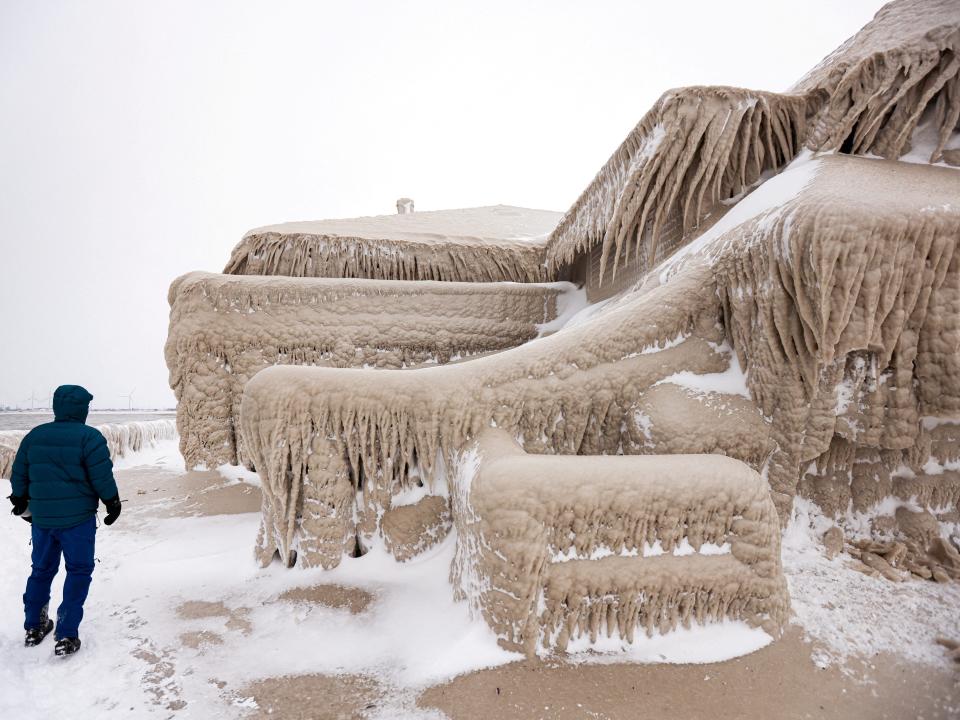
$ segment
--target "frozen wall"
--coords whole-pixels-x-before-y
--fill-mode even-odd
[[[189,467],[201,463],[211,466],[244,460],[242,440],[238,434],[239,400],[245,383],[263,368],[280,363],[341,367],[400,368],[450,362],[518,345],[538,335],[538,325],[554,319],[558,294],[571,288],[565,284],[482,284],[236,276],[192,273],[173,281],[169,295],[171,310],[166,353],[171,385],[178,399],[177,418],[183,454]]]

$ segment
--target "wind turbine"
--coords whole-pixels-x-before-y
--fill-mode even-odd
[[[30,401],[30,407],[31,411],[35,409],[36,395],[34,390],[32,388],[31,396],[24,399],[24,402]]]
[[[128,411],[132,411],[132,399],[135,392],[135,388],[128,393],[124,395],[120,395],[120,397],[128,399]]]

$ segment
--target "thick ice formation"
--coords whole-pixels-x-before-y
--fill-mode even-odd
[[[946,306],[941,314],[926,312],[930,304],[957,302],[952,288],[960,281],[953,253],[960,230],[960,212],[942,211],[944,197],[960,197],[960,179],[954,171],[838,156],[823,158],[814,182],[785,204],[743,223],[685,259],[664,284],[634,293],[593,320],[510,351],[439,369],[375,373],[269,368],[246,386],[245,434],[269,432],[253,462],[268,477],[289,478],[284,469],[317,461],[318,447],[303,446],[302,429],[306,426],[329,438],[343,438],[319,454],[342,458],[343,503],[351,504],[347,484],[362,485],[365,494],[390,495],[406,488],[408,468],[415,465],[428,477],[437,453],[449,457],[491,421],[510,431],[534,452],[587,454],[717,452],[745,460],[759,469],[774,447],[766,472],[783,508],[797,490],[801,469],[847,437],[861,433],[874,451],[912,448],[925,431],[919,417],[952,415],[957,386],[949,380],[957,372],[959,335],[948,340],[948,352],[918,352],[932,338],[944,339],[942,319],[956,317],[960,308]],[[715,345],[726,338],[741,353],[751,395],[760,412],[738,392],[708,394],[705,402],[674,383],[661,383],[681,370],[700,374],[726,372],[731,360]],[[913,392],[915,376],[947,385],[933,396],[909,396],[896,404],[864,374],[844,379],[844,370],[876,367],[895,375],[897,350],[912,358],[898,381]],[[879,192],[898,188],[897,203],[878,192],[876,203],[857,196],[853,177],[869,176]],[[830,484],[820,481],[821,493],[878,492],[874,486],[860,490],[844,476]],[[954,504],[946,477],[911,477],[912,489],[932,482]],[[856,399],[838,406],[835,388],[846,381]],[[924,222],[897,222],[921,213],[929,203],[941,209]],[[646,352],[681,334],[685,340],[659,352]],[[954,426],[946,422],[935,429],[942,435]],[[295,533],[277,547],[291,547]],[[930,455],[918,459],[920,474]]]
[[[105,436],[112,458],[117,459],[153,446],[162,441],[176,438],[178,432],[174,420],[162,419],[149,421],[134,421],[122,423],[113,423],[98,425],[97,429]],[[9,478],[15,456],[22,438],[26,435],[26,431],[1,431],[0,436],[0,477]]]
[[[806,145],[813,150],[838,150],[860,154],[873,154],[894,160],[909,150],[913,132],[924,118],[932,118],[939,137],[928,162],[937,162],[960,117],[960,33],[957,3],[953,0],[899,0],[882,8],[872,22],[825,59],[792,89],[821,99]]]
[[[669,90],[644,117],[562,219],[548,240],[548,260],[554,268],[568,264],[596,243],[602,243],[601,277],[609,260],[613,260],[614,274],[620,261],[629,261],[630,253],[638,254],[642,273],[675,249],[687,231],[699,225],[709,210],[716,211],[720,202],[746,192],[766,174],[775,171],[791,160],[803,145],[808,102],[803,96],[785,96],[726,87],[697,87]]]
[[[5,478],[9,478],[11,473],[14,460],[21,441],[26,433],[25,431],[4,431],[0,433],[0,477]]]
[[[668,629],[693,619],[743,618],[776,634],[786,614],[774,507],[784,521],[797,494],[815,501],[829,518],[828,545],[856,556],[864,571],[893,579],[960,577],[960,185],[956,169],[894,159],[922,147],[938,163],[952,163],[957,142],[960,6],[956,2],[899,0],[784,95],[731,88],[684,88],[664,94],[546,239],[526,227],[511,231],[423,234],[433,217],[408,236],[401,220],[367,219],[273,228],[251,234],[236,249],[227,271],[237,274],[363,276],[365,280],[257,278],[257,292],[281,299],[267,312],[247,311],[244,279],[207,275],[173,284],[169,359],[173,384],[181,386],[181,426],[235,428],[239,387],[242,456],[263,478],[263,513],[257,556],[266,564],[278,553],[287,564],[334,566],[380,537],[399,560],[420,552],[457,527],[455,585],[509,645],[530,652],[605,633],[628,638],[636,627]],[[616,296],[586,310],[550,336],[533,339],[555,288],[494,282],[508,279],[582,282],[588,299],[613,285]],[[404,340],[428,325],[428,337],[474,338],[482,317],[489,345],[464,362],[427,367]],[[390,311],[404,295],[431,298],[411,324]],[[356,287],[350,300],[338,297],[321,319],[312,308],[340,282]],[[217,366],[230,351],[253,359],[235,377]],[[372,323],[366,306],[388,293],[385,324]],[[366,370],[357,358],[386,350],[391,360]],[[341,362],[328,361],[330,341],[342,337]],[[488,306],[501,292],[510,298],[505,309]],[[577,458],[583,456],[646,455],[650,458]]]
[[[265,368],[246,384],[241,412],[242,428],[252,461],[264,479],[264,532],[261,538],[261,559],[267,562],[277,549],[288,563],[334,565],[367,534],[377,531],[379,518],[392,508],[392,498],[421,483],[442,493],[447,468],[467,441],[492,424],[519,438],[528,452],[574,454],[701,453],[718,451],[760,467],[770,450],[769,433],[756,409],[742,396],[717,394],[707,403],[692,399],[695,414],[677,414],[675,400],[686,392],[679,387],[654,385],[682,368],[701,373],[725,371],[731,358],[716,342],[722,340],[715,288],[696,279],[689,285],[672,284],[634,298],[632,302],[597,319],[510,350],[458,364],[411,370],[368,371],[297,367]],[[686,339],[656,353],[650,347],[664,347],[680,333]],[[660,422],[674,434],[661,433]]]
[[[750,395],[771,421],[776,446],[768,475],[774,491],[794,495],[800,467],[828,452],[832,442],[899,452],[914,449],[924,433],[921,416],[955,416],[960,406],[960,327],[960,259],[956,252],[960,230],[960,174],[952,170],[840,156],[823,157],[817,177],[795,200],[742,226],[731,241],[718,240],[710,258],[730,338],[748,372]]]
[[[936,127],[938,138],[929,161],[937,162],[960,117],[960,31],[955,0],[900,0],[884,7],[874,20],[784,95],[724,87],[693,87],[668,90],[638,124],[560,222],[548,240],[548,259],[555,268],[571,262],[595,244],[602,244],[601,277],[609,260],[616,266],[638,252],[641,274],[673,250],[706,220],[722,214],[723,206],[792,160],[801,147],[878,155],[894,159],[910,150],[911,135],[925,117]]]

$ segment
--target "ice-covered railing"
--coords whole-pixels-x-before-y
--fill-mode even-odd
[[[11,474],[13,462],[15,458],[16,452],[26,431],[0,431],[0,477],[5,478],[9,478]]]
[[[537,336],[540,327],[556,318],[558,301],[575,288],[570,284],[417,282],[219,275],[192,272],[175,280],[170,287],[170,326],[165,351],[171,385],[177,398],[181,451],[188,465],[245,462],[243,443],[238,430],[240,397],[245,383],[263,368],[278,364],[397,369],[457,361],[519,345]]]
[[[623,457],[528,455],[502,430],[487,430],[459,456],[452,484],[453,512],[457,528],[457,552],[451,573],[456,595],[487,621],[504,647],[531,655],[540,650],[565,650],[569,643],[584,640],[594,644],[602,634],[633,643],[635,633],[666,633],[679,627],[731,619],[746,621],[778,637],[786,620],[789,603],[780,561],[779,523],[765,480],[743,463],[718,455],[666,455]]]
[[[158,420],[103,424],[96,427],[106,438],[111,454],[114,459],[155,446],[159,442],[178,438],[175,420],[161,419]],[[1,431],[0,436],[0,477],[9,478],[16,453],[22,439],[26,435],[26,431]]]
[[[106,437],[112,457],[121,458],[131,453],[139,452],[154,446],[162,441],[176,439],[178,435],[175,421],[170,419],[148,421],[132,421],[128,422],[103,424],[95,427]]]

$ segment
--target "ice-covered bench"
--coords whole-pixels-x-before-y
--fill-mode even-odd
[[[564,651],[573,639],[595,642],[602,633],[632,642],[636,632],[667,632],[677,627],[728,619],[743,620],[778,637],[787,616],[788,597],[781,566],[778,518],[765,481],[743,462],[719,455],[584,456],[531,455],[524,452],[506,432],[490,429],[460,457],[452,488],[452,512],[458,532],[457,554],[452,573],[456,593],[482,615],[505,647],[531,654],[541,647]]]

